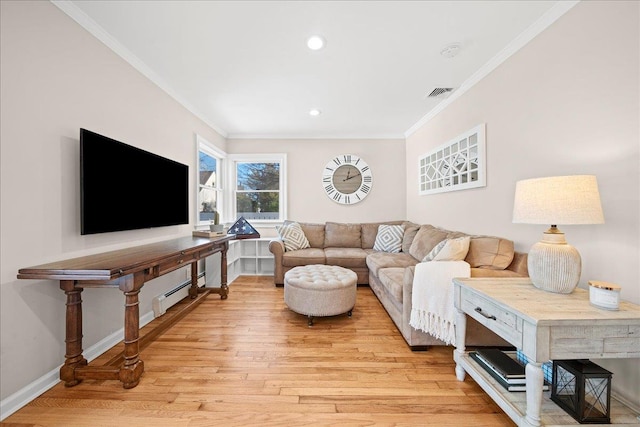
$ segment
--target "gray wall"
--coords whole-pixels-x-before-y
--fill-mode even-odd
[[[581,252],[583,267],[580,287],[587,287],[588,280],[604,280],[622,285],[622,299],[640,304],[640,181],[640,127],[639,2],[581,2],[434,118],[407,138],[407,211],[409,219],[418,222],[431,222],[449,228],[474,233],[507,236],[515,241],[517,249],[527,252],[549,226],[517,224],[511,222],[516,181],[534,177],[580,174],[592,174],[597,176],[605,218],[604,225],[559,226],[566,234],[567,241]],[[418,195],[416,162],[418,157],[480,123],[486,123],[487,157],[487,186],[483,188],[424,196]],[[604,362],[605,366],[614,371],[613,387],[640,407],[640,364],[637,359]]]
[[[59,366],[64,360],[65,297],[56,281],[17,280],[16,275],[19,268],[190,234],[192,225],[85,236],[80,236],[79,205],[79,128],[83,127],[189,165],[192,185],[195,189],[196,132],[224,150],[226,143],[223,138],[189,112],[48,1],[2,2],[0,6],[0,55],[1,101],[0,108],[1,173],[0,356],[0,398],[3,399]],[[84,349],[88,348],[123,327],[124,298],[119,291],[90,289],[83,292],[84,308]],[[151,299],[186,277],[184,269],[146,284],[141,293],[141,314],[151,312]],[[114,202],[110,209],[127,209]]]
[[[287,177],[287,214],[290,219],[305,222],[323,222],[328,221],[351,222],[368,222],[403,219],[406,215],[405,208],[405,140],[329,140],[325,139],[299,140],[266,139],[254,140],[228,140],[227,148],[228,154],[267,153],[286,153],[288,166]],[[373,178],[372,190],[363,201],[352,205],[342,205],[333,201],[326,195],[322,181],[322,173],[327,163],[340,154],[350,154],[359,156],[371,167]],[[268,236],[276,235],[274,227],[259,228],[261,235]]]

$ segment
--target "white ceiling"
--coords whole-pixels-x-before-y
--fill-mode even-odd
[[[457,96],[570,8],[575,2],[541,1],[149,1],[73,1],[52,1],[198,116],[228,138],[403,138],[415,126]],[[327,39],[327,46],[318,52],[306,48],[306,39],[316,33]],[[457,88],[449,98],[426,99],[426,95],[437,86]],[[442,48],[453,42],[461,44],[460,53],[452,59],[439,55]],[[308,113],[313,107],[322,110],[321,116],[311,117]]]

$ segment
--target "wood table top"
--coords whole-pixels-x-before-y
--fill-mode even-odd
[[[233,239],[236,235],[228,235],[215,238],[206,238],[190,236],[126,248],[85,256],[57,261],[40,265],[20,269],[16,278],[23,279],[83,280],[103,280],[107,278],[115,278],[121,276],[123,271],[128,272],[133,272],[152,267],[173,256],[179,256],[184,253],[203,250],[209,247],[216,246]]]
[[[607,310],[591,305],[589,301],[589,291],[577,287],[571,294],[563,294],[544,291],[535,287],[529,278],[471,278],[469,279],[454,279],[454,281],[475,292],[486,295],[494,303],[505,308],[507,311],[514,312],[531,323],[538,324],[584,321],[586,325],[590,322],[613,321],[627,321],[631,324],[640,324],[640,306],[627,301],[620,301],[619,310]]]

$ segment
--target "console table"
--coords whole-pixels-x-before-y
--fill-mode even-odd
[[[463,381],[467,372],[505,412],[517,424],[524,427],[547,425],[561,426],[579,425],[576,421],[549,399],[550,392],[543,392],[544,377],[541,364],[549,360],[616,358],[640,358],[640,306],[623,301],[618,311],[608,311],[590,305],[588,292],[579,288],[570,294],[561,294],[546,292],[534,287],[529,278],[472,278],[468,279],[454,279],[454,303],[456,310],[456,348],[454,355],[457,379]],[[523,352],[531,362],[526,365],[526,393],[508,392],[501,386],[465,352],[466,315],[473,318]],[[611,424],[640,425],[639,417],[619,402],[611,400]]]
[[[220,294],[222,300],[228,296],[226,255],[229,241],[235,238],[234,234],[213,239],[192,237],[186,237],[71,259],[20,269],[17,276],[20,279],[51,280],[60,280],[60,288],[67,294],[66,309],[66,347],[65,362],[60,371],[60,378],[66,386],[74,386],[84,379],[113,379],[120,380],[125,388],[132,388],[137,385],[144,370],[144,364],[139,355],[139,303],[138,294],[146,282],[182,267],[191,264],[191,286],[188,292],[192,299],[197,297],[199,290],[197,283],[197,261],[216,253],[221,252],[221,287],[207,290]],[[103,366],[91,367],[83,356],[82,341],[82,307],[81,292],[86,288],[109,288],[118,288],[125,294],[124,339],[123,362],[117,367]]]

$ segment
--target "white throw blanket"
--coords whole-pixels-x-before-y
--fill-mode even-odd
[[[432,261],[430,262],[422,262],[416,265],[413,283],[412,306],[410,321],[410,326],[423,331],[448,344],[455,344],[455,316],[453,286],[452,279],[457,277],[470,278],[470,265],[463,261]]]

